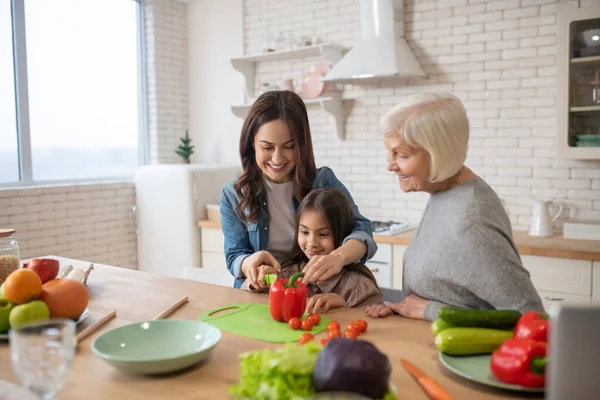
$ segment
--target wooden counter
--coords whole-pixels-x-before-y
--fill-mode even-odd
[[[220,306],[248,302],[268,304],[268,295],[245,292],[235,289],[211,285],[149,273],[96,264],[88,280],[90,317],[77,328],[81,330],[114,308],[118,315],[99,330],[82,341],[66,384],[56,397],[61,400],[98,399],[169,399],[173,400],[228,399],[227,387],[239,380],[239,353],[280,346],[223,332],[223,338],[206,361],[182,372],[156,377],[141,376],[122,372],[110,366],[91,352],[92,341],[102,333],[123,325],[148,320],[183,296],[189,296],[189,302],[169,317],[176,319],[195,320],[200,314]],[[532,398],[524,393],[505,392],[465,380],[446,370],[438,360],[429,323],[395,316],[381,319],[368,319],[369,329],[361,338],[372,342],[389,357],[392,367],[391,380],[398,389],[398,399],[426,400],[427,396],[400,364],[400,357],[412,362],[444,387],[454,399],[477,399]],[[0,341],[0,379],[18,383],[13,373],[8,343]],[[363,310],[343,308],[330,311],[327,315],[344,325],[349,322],[364,317]],[[89,263],[77,260],[58,258],[64,264],[87,268]],[[319,333],[317,339],[325,337],[326,333]]]
[[[513,231],[513,238],[521,255],[532,255],[550,257],[575,259],[595,261],[600,261],[600,241],[565,239],[559,235],[548,237],[537,237],[529,236],[527,232],[521,231]],[[388,236],[374,235],[376,242],[401,245],[409,245],[415,230],[406,232],[392,236]],[[200,228],[208,228],[221,229],[221,223],[217,221],[202,220],[197,222]]]

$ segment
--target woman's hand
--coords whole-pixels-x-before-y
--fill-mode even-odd
[[[424,313],[429,301],[414,294],[411,294],[399,303],[394,303],[386,302],[382,304],[367,306],[365,309],[365,314],[372,318],[381,318],[386,317],[394,312],[395,312],[404,317],[418,319],[424,319]]]
[[[264,291],[270,287],[266,282],[265,276],[268,274],[277,274],[277,271],[273,267],[269,265],[264,264],[259,267],[258,272],[258,276],[257,281],[258,287],[250,284],[253,290],[260,291]]]
[[[263,288],[259,281],[265,284],[264,275],[268,273],[278,273],[281,269],[279,262],[275,259],[273,255],[266,251],[259,251],[245,258],[241,265],[242,273],[249,281],[250,285],[257,289]],[[265,272],[266,269],[262,271],[262,277],[261,274],[261,266],[270,266],[273,270],[270,272]]]
[[[365,309],[365,313],[368,317],[375,318],[384,318],[393,313],[392,309],[387,305],[385,304],[390,304],[392,303],[388,303],[384,304],[376,304],[368,306]]]
[[[422,298],[415,294],[412,294],[407,297],[401,302],[396,304],[386,302],[385,304],[393,310],[397,312],[404,317],[423,320],[425,311],[429,300]]]
[[[307,313],[323,313],[327,311],[332,308],[342,307],[346,306],[346,302],[339,294],[333,293],[328,293],[324,294],[319,294],[311,296],[308,300],[306,310]]]
[[[345,265],[345,256],[342,254],[333,252],[329,254],[321,256],[319,255],[313,256],[305,266],[302,272],[305,274],[302,281],[304,284],[308,284],[323,281],[339,273]]]

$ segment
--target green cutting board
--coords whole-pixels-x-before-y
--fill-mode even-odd
[[[298,341],[300,336],[307,331],[299,330],[292,330],[287,323],[273,320],[270,314],[268,305],[249,303],[243,303],[241,304],[235,304],[215,309],[203,314],[198,317],[199,320],[206,322],[224,331],[239,335],[256,339],[267,342],[280,343],[285,343]],[[324,331],[331,320],[321,315],[321,322],[310,331],[313,335]],[[232,310],[229,312],[223,312],[226,310]],[[307,316],[306,313],[303,318]]]

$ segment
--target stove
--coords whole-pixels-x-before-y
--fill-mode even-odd
[[[415,227],[404,222],[386,221],[388,222],[380,221],[372,221],[373,231],[373,235],[379,235],[390,236],[414,229]]]

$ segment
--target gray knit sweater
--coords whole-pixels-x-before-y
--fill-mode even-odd
[[[512,309],[524,312],[529,310],[544,311],[540,298],[533,286],[528,272],[523,266],[512,237],[512,231],[509,219],[498,197],[491,187],[480,178],[474,178],[453,189],[432,194],[428,203],[419,227],[404,256],[403,271],[403,295],[407,296],[413,293],[430,301],[425,311],[425,320],[434,321],[437,317],[438,310],[443,304],[476,309]]]

